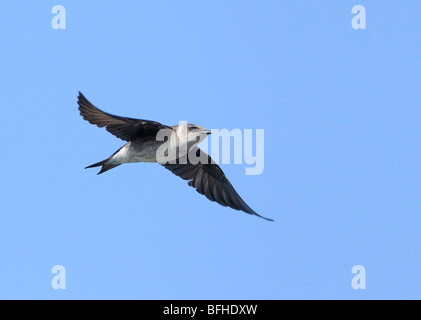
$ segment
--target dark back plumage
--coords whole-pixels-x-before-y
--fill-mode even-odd
[[[105,127],[108,132],[125,141],[132,141],[139,137],[152,136],[155,138],[159,130],[164,129],[172,129],[171,127],[162,124],[158,122],[146,120],[117,116],[104,112],[96,107],[86,99],[84,95],[79,92],[78,101],[80,113],[82,117],[90,123],[96,125],[101,128]]]

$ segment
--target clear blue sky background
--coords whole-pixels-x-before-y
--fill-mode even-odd
[[[1,107],[0,298],[75,299],[329,299],[421,298],[421,196],[421,110],[420,106],[421,54],[421,2],[411,1],[2,1],[0,5],[0,74]],[[259,176],[245,176],[245,165],[223,165],[223,169],[240,194],[259,213],[277,220],[272,223],[214,204],[188,187],[187,183],[156,164],[127,164],[100,176],[84,167],[107,157],[123,144],[120,140],[82,120],[77,109],[77,91],[82,91],[94,104],[110,113],[159,121],[173,126],[181,119],[215,129],[265,129],[265,171]],[[351,287],[353,265],[364,265],[367,272],[367,290],[358,292]],[[359,3],[367,9],[367,30],[353,30],[351,8]],[[51,25],[53,5],[65,5],[67,30],[54,30]],[[66,269],[66,290],[52,290],[52,266],[63,265]]]

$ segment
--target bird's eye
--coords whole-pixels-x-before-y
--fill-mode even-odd
[[[190,130],[193,130],[191,131],[196,130],[199,128],[195,126],[191,127]]]

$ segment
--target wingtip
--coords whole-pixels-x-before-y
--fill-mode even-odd
[[[245,211],[250,214],[258,217],[268,221],[274,222],[276,220],[269,218],[265,217],[260,215],[256,212],[254,210],[250,209],[250,211]]]
[[[78,98],[77,96],[78,100],[78,104],[81,100],[85,101],[86,99],[86,97],[84,96],[82,92],[78,91]]]
[[[265,220],[272,222],[276,221],[275,220],[270,218],[267,218],[257,214],[254,214],[257,216]]]

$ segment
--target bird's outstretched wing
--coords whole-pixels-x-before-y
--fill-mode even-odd
[[[119,138],[126,141],[131,141],[139,137],[152,136],[156,136],[159,130],[164,129],[173,129],[170,127],[162,124],[158,122],[117,116],[104,112],[97,108],[88,101],[83,94],[79,92],[78,101],[80,113],[83,118],[92,124],[96,125],[99,127],[106,127],[107,131]]]
[[[208,163],[203,163],[193,164],[188,161],[188,158],[184,157],[179,159],[177,164],[171,164],[169,163],[163,164],[164,167],[183,179],[189,181],[188,184],[196,189],[201,194],[205,195],[210,200],[218,203],[223,206],[228,206],[236,210],[240,210],[252,215],[254,215],[270,221],[274,220],[263,217],[258,214],[248,206],[235,190],[219,166],[212,160],[210,156],[198,148],[197,148],[191,152],[195,152],[197,157],[204,159],[207,155]],[[199,156],[201,152],[202,157]]]

